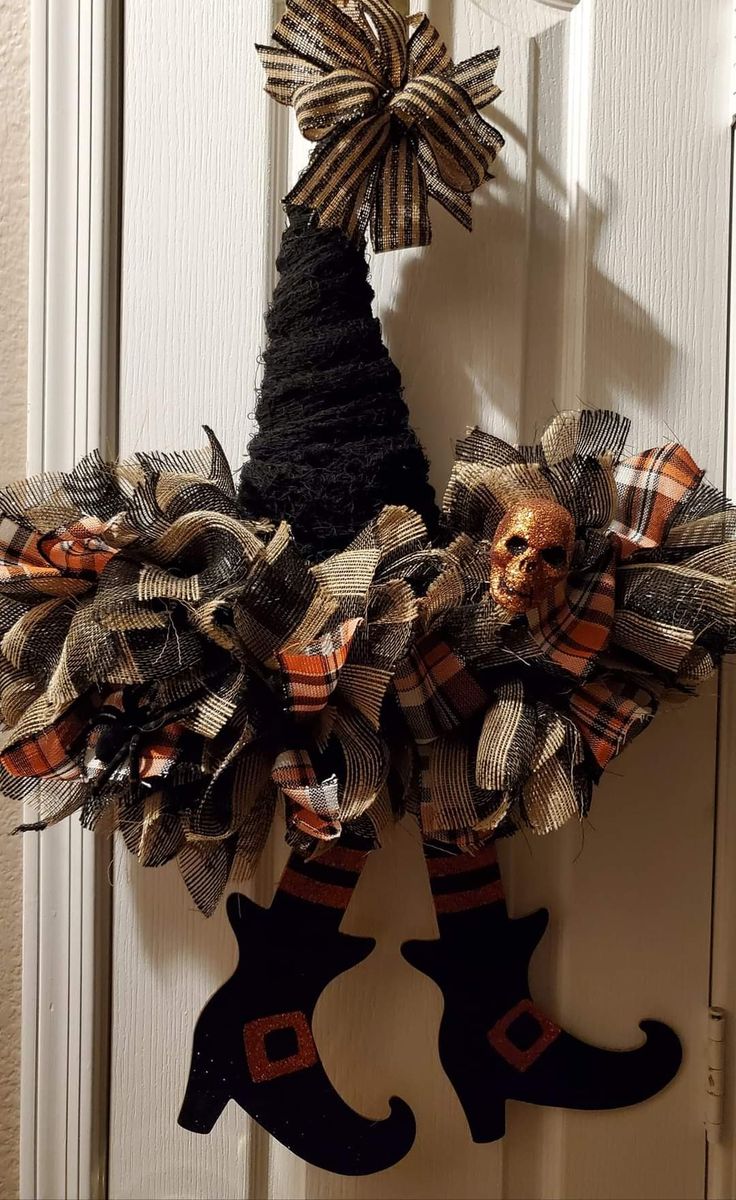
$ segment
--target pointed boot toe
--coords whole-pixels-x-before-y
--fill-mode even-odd
[[[415,1133],[414,1115],[403,1101],[393,1098],[387,1118],[374,1120],[353,1110],[333,1087],[321,1063],[312,1028],[314,1009],[321,993],[330,981],[363,960],[375,946],[373,940],[340,933],[339,925],[366,854],[342,845],[310,863],[291,858],[270,908],[265,909],[237,893],[229,897],[226,908],[239,946],[239,963],[233,975],[210,999],[197,1022],[189,1080],[179,1119],[181,1126],[197,1133],[209,1133],[230,1098],[281,1143],[310,1164],[342,1175],[363,1175],[386,1169],[401,1159],[413,1144]]]
[[[507,912],[495,848],[490,844],[477,854],[427,855],[427,865],[440,934],[439,940],[407,942],[401,949],[406,960],[433,979],[443,991],[445,1005],[439,1033],[439,1049],[442,1065],[457,1093],[475,1142],[488,1142],[504,1136],[506,1101],[510,1099],[540,1106],[603,1110],[629,1106],[655,1096],[675,1078],[682,1060],[682,1048],[676,1033],[659,1021],[642,1021],[645,1043],[631,1050],[616,1051],[587,1044],[559,1027],[531,1000],[528,977],[530,959],[547,926],[546,909],[512,921]]]

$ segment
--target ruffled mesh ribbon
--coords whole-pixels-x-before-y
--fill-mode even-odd
[[[347,833],[375,843],[385,821],[406,804],[417,813],[426,839],[468,847],[524,824],[542,834],[587,811],[594,782],[608,763],[651,718],[665,692],[693,690],[736,645],[736,513],[678,444],[626,457],[627,421],[613,413],[579,412],[558,416],[535,447],[515,447],[475,430],[462,442],[444,503],[450,545],[431,549],[421,519],[404,508],[385,508],[345,551],[311,567],[295,548],[288,529],[247,522],[239,516],[229,465],[212,434],[208,452],[177,455],[141,455],[116,466],[90,455],[73,472],[23,482],[0,492],[0,784],[7,795],[37,799],[41,826],[79,810],[89,828],[109,820],[145,866],[176,860],[198,906],[211,913],[229,878],[252,872],[281,799],[289,843],[305,855]],[[577,537],[570,575],[541,606],[516,617],[497,605],[488,586],[493,535],[504,513],[522,499],[542,495],[564,505],[574,517]]]
[[[239,518],[230,466],[211,433],[209,453],[141,456],[116,466],[90,455],[72,473],[25,481],[0,493],[0,710],[5,729],[0,756],[0,784],[5,794],[37,798],[41,825],[56,822],[77,809],[88,827],[110,819],[145,866],[176,859],[197,906],[211,913],[233,871],[241,878],[253,870],[270,828],[276,800],[284,800],[288,841],[305,852],[347,830],[374,840],[391,811],[388,747],[381,731],[381,707],[397,660],[406,654],[417,606],[410,580],[427,541],[423,523],[406,509],[386,508],[347,550],[311,568],[295,549],[286,525],[266,530]]]
[[[444,567],[420,604],[419,635],[396,674],[395,686],[408,725],[420,749],[414,796],[426,835],[470,846],[492,831],[524,826],[543,833],[588,810],[592,784],[615,755],[649,722],[666,690],[689,691],[712,672],[723,654],[736,650],[736,513],[679,444],[669,444],[629,458],[623,454],[630,423],[615,413],[583,411],[558,415],[536,446],[516,447],[474,429],[461,444],[444,502],[445,519],[456,538],[444,553]],[[540,607],[516,618],[495,603],[489,589],[489,569],[494,532],[505,512],[522,500],[539,496],[554,500],[572,513],[578,534],[571,574]]]
[[[302,134],[316,145],[308,166],[284,202],[289,207],[304,207],[316,211],[320,224],[341,227],[350,237],[369,228],[377,252],[427,244],[432,239],[427,203],[432,196],[469,230],[472,224],[470,195],[490,177],[490,167],[503,144],[503,136],[477,113],[501,93],[493,81],[500,50],[491,50],[455,65],[435,28],[424,15],[404,18],[385,0],[353,0],[345,6],[330,0],[287,0],[286,11],[273,34],[276,46],[257,48],[267,75],[266,90],[280,103],[293,107]]]

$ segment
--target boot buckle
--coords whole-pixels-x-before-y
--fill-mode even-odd
[[[245,1052],[249,1074],[254,1083],[265,1082],[316,1065],[319,1060],[317,1050],[311,1030],[305,1014],[299,1010],[252,1020],[245,1025],[243,1032]],[[268,1040],[273,1034],[282,1032],[295,1034],[296,1046],[292,1053],[281,1056],[273,1056],[269,1051]]]
[[[490,1044],[502,1058],[519,1072],[524,1072],[530,1068],[561,1033],[561,1029],[540,1010],[529,997],[520,1001],[505,1014],[486,1034]],[[521,1016],[531,1020],[538,1026],[538,1035],[532,1043],[523,1047],[516,1044],[509,1038],[508,1031]]]

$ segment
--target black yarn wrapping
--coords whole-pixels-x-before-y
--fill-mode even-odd
[[[342,549],[387,504],[405,505],[421,514],[432,534],[440,518],[429,482],[427,459],[410,424],[399,373],[382,341],[380,324],[372,312],[373,295],[364,254],[338,230],[318,227],[308,212],[295,209],[283,237],[277,264],[280,276],[266,321],[268,345],[264,355],[265,370],[256,408],[258,431],[249,445],[249,457],[241,472],[239,499],[244,516],[289,521],[299,548],[314,562]]]

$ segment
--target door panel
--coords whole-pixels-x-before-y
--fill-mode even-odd
[[[380,1176],[350,1181],[308,1168],[229,1107],[209,1139],[185,1133],[174,1124],[186,1078],[191,1032],[200,1007],[233,968],[234,946],[222,911],[207,922],[196,913],[174,867],[148,874],[116,848],[113,1047],[110,1195],[116,1200],[138,1197],[376,1198],[695,1197],[704,1191],[701,1043],[707,1006],[716,701],[713,687],[700,701],[669,709],[613,768],[586,824],[540,841],[519,837],[503,850],[513,914],[548,905],[552,924],[532,964],[536,999],[573,1033],[616,1048],[637,1043],[639,1019],[656,1016],[671,1022],[687,1043],[684,1070],[668,1092],[637,1109],[611,1114],[573,1114],[509,1104],[507,1138],[497,1145],[473,1146],[436,1051],[441,994],[399,957],[401,940],[437,934],[415,829],[401,825],[369,863],[343,927],[379,939],[373,956],[326,990],[314,1026],[328,1071],[350,1104],[380,1118],[392,1093],[403,1096],[417,1113],[418,1139],[407,1160]],[[456,58],[500,42],[502,95],[492,117],[508,137],[494,183],[475,197],[473,237],[435,211],[433,248],[380,258],[372,268],[385,335],[403,376],[414,422],[430,453],[437,488],[447,479],[455,439],[473,422],[504,436],[531,438],[556,409],[584,403],[620,408],[635,417],[634,443],[641,446],[675,433],[718,478],[723,456],[728,153],[729,16],[721,0],[583,0],[567,7],[528,0],[435,0],[422,6],[452,43]],[[192,4],[186,0],[127,0],[120,449],[198,444],[203,420],[214,426],[236,465],[246,444],[279,229],[278,199],[304,150],[263,93],[252,43],[267,36],[273,17],[270,0]],[[253,889],[267,900],[283,852],[277,839]]]

